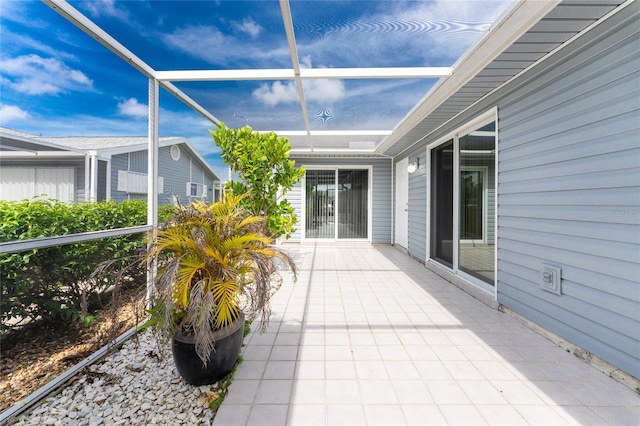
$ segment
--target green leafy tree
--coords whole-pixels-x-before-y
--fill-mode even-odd
[[[305,175],[304,167],[296,168],[294,161],[289,159],[291,147],[287,138],[279,137],[273,132],[261,133],[253,131],[251,127],[247,126],[237,129],[229,129],[221,122],[215,130],[209,131],[222,152],[222,158],[232,171],[237,173],[240,181],[227,181],[226,190],[236,195],[247,194],[241,205],[255,215],[266,217],[269,231],[274,238],[283,237],[288,238],[295,230],[294,225],[298,222],[294,209],[283,196]]]

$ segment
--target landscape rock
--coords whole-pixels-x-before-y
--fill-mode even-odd
[[[210,424],[213,415],[201,396],[212,390],[213,386],[194,387],[183,382],[179,376],[170,356],[148,356],[157,353],[157,343],[149,332],[139,336],[137,348],[134,341],[127,342],[120,351],[115,352],[98,363],[87,368],[80,378],[72,382],[64,389],[54,396],[46,398],[42,403],[14,420],[14,425],[92,425],[165,424],[170,418],[171,424]],[[165,351],[170,351],[168,344]]]

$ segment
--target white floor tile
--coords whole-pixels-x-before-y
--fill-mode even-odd
[[[336,404],[327,406],[327,424],[332,425],[339,426],[343,425],[347,426],[362,425],[366,424],[363,408],[361,405],[338,405]]]
[[[357,380],[327,380],[325,383],[325,401],[330,406],[336,404],[356,404],[358,405],[362,403],[362,399],[360,393],[359,385]]]
[[[298,424],[338,425],[391,424],[427,425],[432,424],[635,424],[640,416],[637,393],[612,380],[526,327],[508,314],[492,310],[429,271],[422,265],[391,247],[360,244],[356,247],[330,245],[288,245],[299,260],[301,273],[295,286],[287,278],[273,301],[273,314],[269,331],[261,335],[252,332],[245,340],[244,358],[215,421],[215,425],[252,424]]]
[[[326,407],[323,405],[294,404],[290,406],[287,422],[287,425],[294,426],[317,426],[326,424]]]
[[[365,405],[364,408],[366,423],[368,425],[381,425],[396,426],[405,425],[406,423],[401,407],[397,405]]]
[[[297,380],[320,379],[325,379],[325,361],[298,361],[296,364],[295,373],[295,377]]]

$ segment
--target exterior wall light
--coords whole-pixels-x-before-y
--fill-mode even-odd
[[[407,170],[409,174],[411,174],[415,172],[419,167],[419,157],[416,157],[416,159],[414,162],[410,162],[407,167]]]

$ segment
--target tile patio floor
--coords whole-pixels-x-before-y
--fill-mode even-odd
[[[272,300],[273,314],[269,329],[265,334],[250,333],[245,339],[244,360],[215,419],[214,425],[301,425],[551,424],[640,425],[640,396],[531,330],[510,315],[493,310],[432,273],[422,265],[390,246],[346,245],[285,245],[299,266],[299,279],[295,285],[288,279]]]

